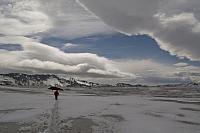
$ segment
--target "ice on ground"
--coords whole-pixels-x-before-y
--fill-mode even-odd
[[[200,133],[200,107],[198,103],[200,100],[199,98],[158,98],[146,96],[132,95],[124,96],[120,95],[116,96],[98,96],[81,94],[68,91],[60,92],[60,96],[58,101],[55,101],[51,91],[41,89],[41,93],[33,93],[35,89],[30,89],[30,93],[25,93],[22,91],[7,91],[5,88],[0,91],[0,133],[24,133],[28,132],[55,133],[59,132],[68,133],[108,133],[185,133]],[[15,128],[14,132],[10,127]]]

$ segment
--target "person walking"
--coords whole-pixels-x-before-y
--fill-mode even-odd
[[[55,100],[57,100],[59,95],[59,93],[57,89],[54,93],[55,97]]]

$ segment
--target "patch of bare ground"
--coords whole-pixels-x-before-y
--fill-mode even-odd
[[[118,122],[124,121],[125,120],[121,115],[111,114],[105,114],[100,116],[103,116],[101,117],[113,119]]]
[[[190,125],[200,125],[200,123],[196,122],[189,121],[183,120],[175,120],[178,122]]]
[[[192,108],[179,108],[182,110],[186,110],[191,111],[200,112],[200,109]]]
[[[162,117],[163,117],[163,116],[154,112],[146,112],[143,114],[155,117],[160,117],[158,118]]]
[[[191,104],[200,105],[200,102],[198,101],[183,101],[172,99],[150,99],[153,101],[159,101],[168,102],[172,102],[184,104]]]

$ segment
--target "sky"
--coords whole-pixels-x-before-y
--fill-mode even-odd
[[[103,0],[34,0],[0,0],[0,73],[14,72],[35,73],[46,73],[71,75],[75,77],[106,83],[112,83],[123,82],[135,84],[139,83],[144,84],[160,84],[198,82],[200,81],[200,44],[200,1],[198,0]]]

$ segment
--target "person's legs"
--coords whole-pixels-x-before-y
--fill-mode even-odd
[[[58,96],[56,95],[55,95],[55,99],[56,101]]]

